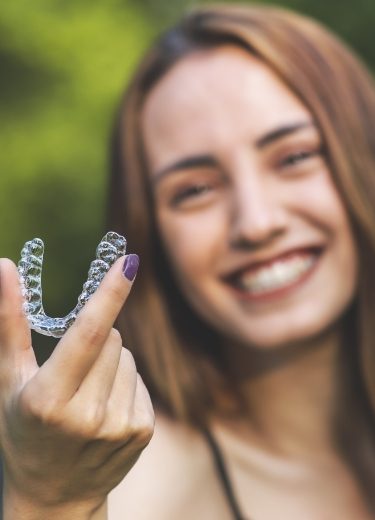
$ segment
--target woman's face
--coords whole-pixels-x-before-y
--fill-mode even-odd
[[[142,116],[144,141],[156,203],[157,222],[177,281],[187,300],[204,319],[227,337],[259,348],[276,347],[311,338],[333,324],[352,300],[357,280],[357,257],[348,218],[325,161],[319,132],[309,111],[267,66],[241,49],[229,46],[218,49],[197,52],[181,60],[157,84],[147,98]]]

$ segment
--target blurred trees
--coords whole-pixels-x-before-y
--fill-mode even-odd
[[[0,213],[1,217],[0,254],[18,260],[19,251],[25,240],[39,235],[46,242],[46,266],[44,282],[48,313],[55,315],[64,314],[74,305],[98,241],[104,233],[103,222],[107,166],[107,145],[113,114],[124,86],[142,52],[156,34],[177,18],[185,9],[208,2],[194,2],[186,0],[18,0],[0,3],[0,169]],[[372,28],[375,18],[375,2],[368,0],[329,2],[313,0],[289,0],[278,3],[316,17],[344,37],[364,58],[370,66],[375,66],[375,48],[372,44]]]
[[[36,0],[31,3],[26,0],[0,3],[0,113],[1,117],[0,146],[1,187],[0,192],[1,236],[0,243],[1,255],[18,259],[19,251],[24,241],[38,235],[46,242],[46,260],[45,285],[49,311],[53,314],[64,313],[74,303],[86,275],[89,261],[93,259],[96,244],[103,234],[103,207],[106,172],[106,149],[113,113],[125,81],[152,32],[150,22],[136,7],[126,2],[88,2],[84,0]]]

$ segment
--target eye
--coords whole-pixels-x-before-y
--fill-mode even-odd
[[[201,184],[192,185],[182,189],[176,192],[173,196],[171,200],[171,206],[177,206],[182,203],[186,201],[197,199],[209,193],[213,188],[213,186],[203,183],[199,183]]]
[[[322,151],[319,147],[319,149],[307,150],[302,150],[292,153],[286,155],[280,162],[280,166],[283,168],[293,167],[298,165],[303,164],[309,160],[316,157],[321,156]]]

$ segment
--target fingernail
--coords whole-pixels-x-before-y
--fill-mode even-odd
[[[124,262],[123,269],[123,273],[126,278],[130,281],[133,281],[137,273],[138,268],[139,264],[139,258],[137,254],[131,254],[127,256],[126,255]]]

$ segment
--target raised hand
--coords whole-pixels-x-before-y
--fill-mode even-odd
[[[125,258],[125,277],[123,273],[124,258],[118,260],[106,275],[96,292],[80,313],[76,321],[60,341],[51,356],[42,366],[38,367],[32,347],[29,327],[22,310],[22,300],[16,267],[10,260],[0,259],[0,442],[4,464],[5,483],[4,500],[4,520],[55,518],[91,518],[104,502],[108,493],[129,471],[152,436],[154,417],[149,395],[136,369],[132,355],[123,347],[120,335],[112,326],[129,293],[138,263],[137,255],[130,255]]]

